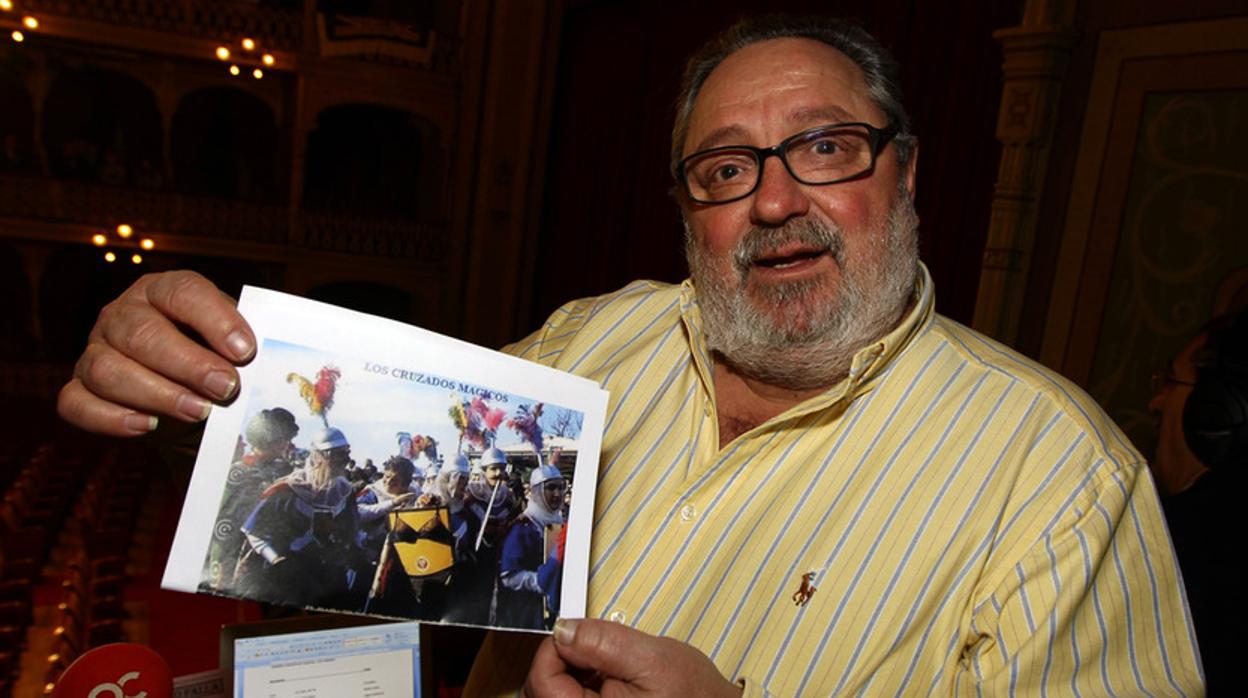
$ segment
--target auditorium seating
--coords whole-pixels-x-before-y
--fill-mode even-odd
[[[17,686],[41,685],[49,693],[62,672],[79,654],[99,645],[127,640],[125,607],[131,543],[148,484],[148,470],[153,458],[143,445],[91,437],[50,423],[28,430],[0,429],[5,445],[0,451],[0,483],[3,487],[0,512],[0,698],[16,694]],[[37,657],[23,651],[30,648],[45,648]]]

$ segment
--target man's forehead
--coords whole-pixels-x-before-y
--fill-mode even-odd
[[[745,143],[750,136],[758,139],[763,119],[782,124],[791,132],[826,123],[849,121],[865,121],[880,126],[879,110],[870,98],[866,82],[859,67],[837,49],[813,39],[784,38],[764,41],[749,45],[730,55],[711,72],[698,94],[692,110],[685,152],[734,143]]]
[[[862,118],[837,105],[829,104],[817,106],[804,106],[791,110],[786,118],[787,122],[791,123],[794,132],[800,131],[810,126],[858,121]],[[698,140],[689,151],[696,152],[721,145],[745,143],[752,133],[740,123],[733,123],[715,129]]]

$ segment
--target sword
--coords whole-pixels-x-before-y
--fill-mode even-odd
[[[499,486],[501,485],[501,480],[495,483],[491,496],[481,523],[474,547],[474,552],[478,551],[482,541],[486,525],[489,519]]]

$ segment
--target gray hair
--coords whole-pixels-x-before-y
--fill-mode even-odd
[[[676,106],[676,114],[673,131],[670,168],[675,178],[687,136],[689,119],[699,92],[709,75],[728,56],[752,44],[778,38],[805,38],[825,43],[843,54],[859,67],[867,84],[869,96],[885,114],[890,124],[899,130],[894,140],[900,164],[904,166],[910,159],[915,143],[902,101],[896,61],[879,42],[862,28],[845,20],[820,17],[800,17],[778,14],[740,20],[705,43],[691,57],[686,65]]]

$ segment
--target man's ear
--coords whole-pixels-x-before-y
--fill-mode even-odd
[[[905,179],[906,188],[910,195],[912,202],[916,194],[916,184],[917,162],[919,154],[919,144],[917,138],[911,136],[911,151],[903,175]]]

